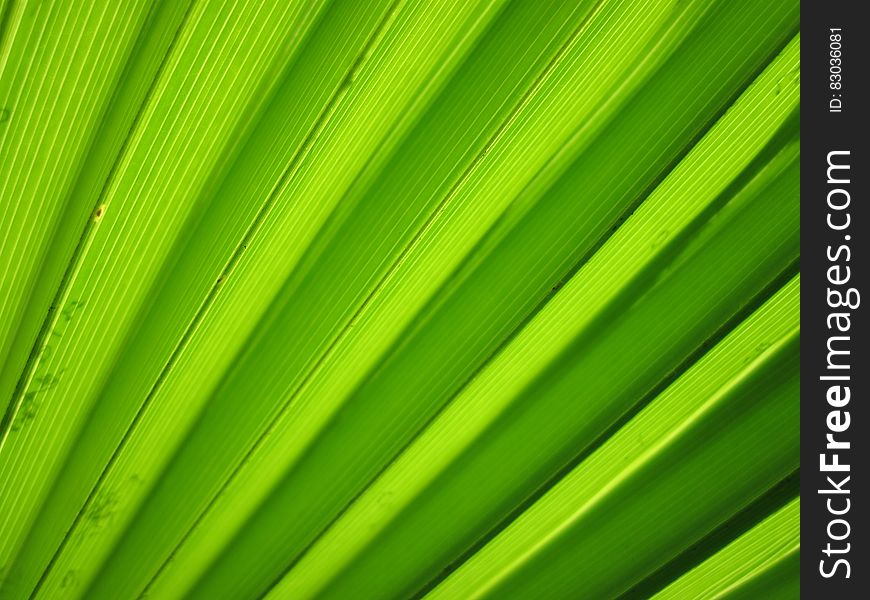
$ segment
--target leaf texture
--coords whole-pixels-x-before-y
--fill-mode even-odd
[[[775,506],[760,501],[798,470],[800,62],[799,3],[752,0],[150,0],[71,2],[3,0],[0,11],[0,598],[599,598],[654,594],[660,598],[796,597],[800,502],[794,492]]]

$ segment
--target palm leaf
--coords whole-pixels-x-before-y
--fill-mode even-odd
[[[687,597],[795,593],[798,499],[760,509],[741,532],[716,536],[798,468],[799,242],[799,40],[797,3],[738,0],[471,0],[182,0],[74,3],[9,0],[0,3],[0,539],[0,598],[331,598],[612,597],[642,593]]]

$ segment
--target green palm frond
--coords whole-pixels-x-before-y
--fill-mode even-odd
[[[800,501],[790,481],[799,470],[799,3],[752,0],[95,0],[91,2],[4,0],[0,10],[0,598],[441,598],[797,597]]]

